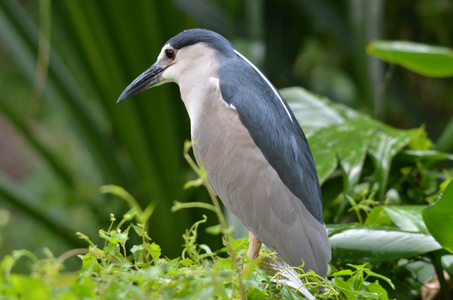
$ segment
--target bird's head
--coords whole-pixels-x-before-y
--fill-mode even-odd
[[[216,70],[217,59],[218,55],[226,57],[234,54],[234,48],[232,44],[222,36],[214,32],[203,29],[190,29],[182,32],[167,41],[163,47],[155,63],[132,82],[123,92],[120,96],[117,102],[118,103],[152,87],[160,85],[169,82],[174,82],[178,83],[182,77],[187,76],[190,81],[194,81],[204,75],[208,72],[212,72]]]

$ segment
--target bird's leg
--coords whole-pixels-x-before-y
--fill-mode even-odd
[[[250,230],[249,232],[249,236],[250,242],[249,247],[247,252],[247,256],[251,259],[253,260],[255,259],[259,256],[259,252],[261,248],[261,244],[262,244],[258,237],[254,235]]]

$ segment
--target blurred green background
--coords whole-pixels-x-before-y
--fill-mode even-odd
[[[453,113],[453,80],[427,78],[367,56],[365,50],[366,44],[376,39],[403,40],[453,47],[453,2],[449,0],[385,1],[377,0],[323,1],[299,0],[253,0],[97,1],[90,0],[32,1],[0,0],[0,257],[14,249],[26,248],[42,256],[42,247],[49,247],[55,255],[85,244],[76,238],[75,231],[81,231],[96,240],[97,231],[108,226],[111,213],[122,214],[129,208],[120,199],[99,194],[98,187],[105,184],[117,184],[128,190],[144,207],[151,203],[156,207],[150,221],[149,234],[168,257],[179,256],[184,230],[206,213],[212,225],[216,218],[205,211],[189,210],[171,213],[170,208],[175,200],[183,202],[207,197],[202,189],[183,190],[183,184],[195,176],[182,157],[183,142],[190,138],[189,121],[176,85],[166,85],[141,94],[117,106],[116,100],[124,88],[138,75],[153,63],[166,40],[185,29],[197,27],[207,28],[221,33],[262,70],[278,88],[301,86],[370,115],[397,128],[411,128],[423,125],[440,150],[451,152],[450,120]],[[204,234],[200,239],[216,249],[220,247],[220,239]]]

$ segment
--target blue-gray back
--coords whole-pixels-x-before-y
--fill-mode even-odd
[[[220,85],[223,99],[229,104],[234,106],[238,112],[241,121],[247,129],[256,144],[260,149],[267,160],[277,172],[284,184],[300,199],[310,212],[320,223],[324,224],[322,213],[322,198],[316,170],[310,149],[304,133],[288,105],[281,95],[282,103],[272,88],[249,63],[238,56],[221,56],[219,60],[220,64],[219,73]]]

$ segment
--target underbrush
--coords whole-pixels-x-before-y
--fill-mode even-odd
[[[327,280],[310,271],[305,273],[301,268],[295,268],[296,280],[288,280],[284,275],[288,269],[279,269],[278,258],[273,253],[263,250],[258,259],[251,261],[246,255],[249,240],[232,238],[233,229],[228,227],[217,200],[208,183],[206,172],[197,166],[188,154],[190,144],[186,144],[185,156],[199,178],[186,184],[186,188],[196,186],[206,186],[214,204],[197,202],[187,203],[175,203],[171,211],[196,207],[204,208],[215,212],[219,220],[219,225],[205,228],[210,234],[222,234],[224,247],[214,252],[207,244],[197,244],[197,237],[200,226],[208,220],[205,216],[185,231],[181,254],[177,259],[162,258],[160,246],[153,242],[147,231],[147,223],[153,211],[152,205],[143,210],[132,196],[119,186],[102,186],[100,192],[114,194],[129,203],[130,209],[119,220],[112,214],[110,218],[111,223],[108,229],[99,231],[100,237],[106,242],[101,246],[94,244],[88,235],[77,233],[78,237],[87,243],[88,248],[74,249],[56,258],[49,250],[44,250],[45,258],[39,259],[32,253],[26,250],[18,250],[4,257],[0,264],[0,295],[5,299],[188,299],[314,299],[388,299],[386,290],[379,284],[378,279],[392,285],[389,279],[372,271],[364,265],[349,265],[348,269],[330,270]],[[81,269],[76,272],[64,272],[64,264],[67,259],[76,255],[82,262]],[[19,259],[27,259],[31,261],[29,274],[21,274],[13,272],[13,268]],[[133,234],[140,238],[141,242],[131,246],[130,238]]]

